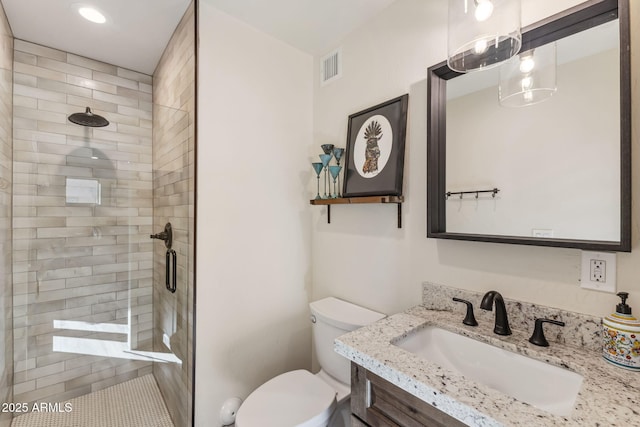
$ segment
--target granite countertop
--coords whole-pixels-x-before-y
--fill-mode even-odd
[[[550,347],[538,347],[527,342],[532,330],[517,330],[512,326],[513,334],[506,337],[493,334],[493,322],[481,321],[478,327],[470,327],[462,324],[463,315],[459,312],[434,310],[420,305],[342,336],[335,341],[336,352],[396,385],[411,394],[435,406],[444,412],[471,426],[623,426],[640,425],[640,374],[616,367],[604,361],[599,351],[582,346],[573,346],[552,342]],[[404,350],[392,344],[429,324],[558,366],[565,367],[582,375],[584,379],[572,413],[567,417],[554,415],[505,395],[482,384],[470,380],[455,372],[443,369],[425,359]]]

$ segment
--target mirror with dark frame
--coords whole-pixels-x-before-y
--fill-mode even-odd
[[[430,68],[428,80],[427,237],[434,238],[559,247],[604,251],[631,252],[631,105],[629,0],[597,0],[589,1],[523,29],[521,55],[553,46],[557,54],[554,59],[555,87],[551,97],[543,101],[522,107],[502,106],[498,99],[500,74],[499,68],[462,74],[452,71],[445,62]]]

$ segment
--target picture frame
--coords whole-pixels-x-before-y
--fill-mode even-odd
[[[404,160],[408,103],[408,93],[349,116],[345,157],[345,166],[343,186],[343,197],[386,196],[402,196]]]

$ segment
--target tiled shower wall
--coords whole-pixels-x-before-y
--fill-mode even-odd
[[[12,199],[12,110],[13,56],[13,39],[11,30],[1,4],[0,5],[0,343],[3,347],[0,351],[0,402],[12,402],[13,364],[12,307],[12,288],[11,284],[12,264],[12,211],[11,207]],[[8,427],[11,422],[11,413],[0,411],[0,427]]]
[[[151,372],[151,362],[131,359],[124,349],[152,349],[152,243],[149,238],[152,227],[152,77],[50,48],[15,39],[14,132],[14,258],[13,262],[15,402],[57,402],[93,391]],[[107,128],[89,128],[69,123],[66,116],[82,111],[88,106],[111,122]],[[105,351],[113,351],[117,357],[105,357]]]
[[[177,289],[175,293],[168,292],[165,287],[165,249],[163,245],[156,245],[154,251],[154,350],[162,352],[172,351],[183,363],[154,363],[154,373],[175,425],[179,427],[191,425],[192,410],[193,334],[193,319],[194,199],[194,124],[195,102],[195,25],[194,6],[192,2],[172,37],[154,74],[154,230],[161,231],[166,222],[171,222],[174,232],[174,249],[177,254]]]

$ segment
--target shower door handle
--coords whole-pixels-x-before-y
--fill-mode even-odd
[[[177,255],[174,249],[169,249],[166,253],[166,278],[165,283],[167,291],[168,289],[171,293],[175,293],[177,288]]]

